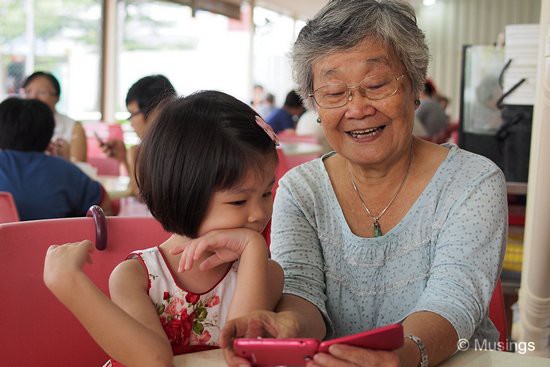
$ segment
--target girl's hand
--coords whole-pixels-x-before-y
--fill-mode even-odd
[[[300,326],[299,328],[300,315],[293,311],[274,312],[261,310],[251,312],[249,315],[227,321],[220,334],[220,345],[223,349],[225,361],[230,366],[250,366],[250,362],[243,358],[235,355],[233,349],[233,340],[236,338],[253,338],[260,337],[283,338],[291,338],[300,337]]]
[[[193,268],[194,261],[198,260],[205,251],[214,253],[208,257],[200,264],[199,269],[202,271],[214,268],[224,263],[227,263],[238,259],[248,246],[253,243],[262,244],[268,248],[261,234],[250,229],[242,228],[219,230],[211,231],[196,239],[192,239],[181,246],[175,248],[170,251],[171,254],[182,254],[180,260],[178,270],[180,272]]]
[[[52,292],[56,293],[57,288],[70,283],[68,280],[71,276],[82,271],[84,263],[92,263],[91,254],[95,248],[89,239],[84,241],[75,243],[70,243],[62,245],[53,245],[49,247],[46,254],[43,278],[46,285]]]
[[[314,356],[313,361],[307,363],[306,367],[329,367],[360,366],[371,367],[380,366],[397,367],[401,366],[398,356],[394,352],[372,350],[340,344],[335,344],[329,348],[329,354],[325,353],[319,353]]]

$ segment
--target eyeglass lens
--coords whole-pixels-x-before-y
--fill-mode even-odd
[[[349,86],[344,83],[337,83],[326,85],[317,89],[313,94],[314,99],[320,107],[327,108],[334,108],[344,106],[350,99],[350,94],[353,89],[359,89],[360,94],[372,100],[379,100],[391,96],[397,91],[398,85],[398,78],[388,75],[377,75],[375,76],[370,76],[361,81],[359,85]]]

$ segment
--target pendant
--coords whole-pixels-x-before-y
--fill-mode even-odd
[[[378,237],[383,236],[383,235],[380,224],[379,224],[378,220],[375,220],[373,224],[373,227],[374,237]]]

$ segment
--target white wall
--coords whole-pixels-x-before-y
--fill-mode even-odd
[[[452,117],[458,119],[460,102],[460,88],[462,49],[463,45],[474,44],[490,45],[495,43],[500,32],[504,33],[505,25],[510,24],[533,23],[539,23],[540,17],[540,0],[438,0],[435,5],[427,7],[423,6],[417,7],[418,24],[425,32],[432,57],[429,68],[428,74],[434,81],[440,92],[450,97],[451,101],[450,110]]]

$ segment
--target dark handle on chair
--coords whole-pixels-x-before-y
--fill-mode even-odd
[[[105,249],[107,245],[107,231],[106,220],[104,212],[101,207],[97,205],[93,205],[88,209],[87,214],[88,217],[92,216],[94,220],[95,224],[96,234],[96,239],[95,243],[96,249],[101,251]]]

